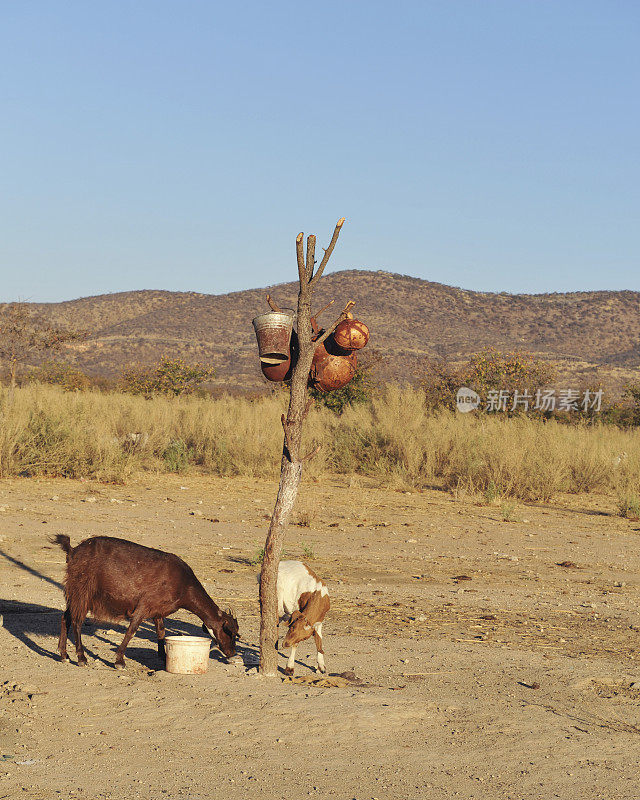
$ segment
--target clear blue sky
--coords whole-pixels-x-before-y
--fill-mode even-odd
[[[383,269],[478,290],[528,292],[640,287],[640,4],[635,0],[482,0],[230,3],[153,0],[122,2],[0,0],[0,76],[2,119],[0,130],[0,299],[56,300],[143,287],[221,293],[295,278],[294,238],[298,231],[315,232],[325,245],[339,216],[348,217],[331,267]]]

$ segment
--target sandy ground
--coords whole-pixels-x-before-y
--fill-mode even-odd
[[[126,487],[67,481],[6,480],[0,489],[0,798],[108,798],[112,799],[265,797],[276,798],[510,798],[514,799],[638,798],[637,762],[640,755],[640,667],[638,649],[639,523],[616,518],[613,499],[573,496],[551,505],[518,506],[511,522],[504,521],[499,507],[481,506],[434,491],[406,493],[381,490],[363,481],[305,483],[298,502],[298,526],[290,527],[286,547],[288,557],[304,557],[329,585],[333,603],[323,629],[328,672],[354,671],[363,683],[330,688],[259,677],[250,663],[256,652],[258,620],[255,555],[263,543],[276,486],[260,480],[162,476],[143,479]],[[125,628],[87,623],[83,639],[91,665],[84,669],[57,661],[56,645],[62,602],[63,553],[47,544],[48,535],[68,532],[74,545],[89,535],[111,534],[178,553],[191,565],[219,605],[232,605],[238,614],[245,667],[223,663],[213,651],[206,676],[174,676],[161,669],[150,624],[146,624],[129,646],[125,673],[113,670],[114,651]],[[296,675],[316,677],[313,641],[299,648]],[[199,620],[181,612],[167,624],[173,632],[199,633]]]

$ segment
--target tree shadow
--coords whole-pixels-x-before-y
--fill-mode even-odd
[[[526,507],[539,508],[546,510],[551,510],[570,513],[578,515],[611,517],[617,517],[618,513],[605,511],[595,509],[566,507],[551,503],[544,503],[528,502],[524,504]]]
[[[39,655],[58,660],[57,652],[42,646],[32,637],[33,635],[51,637],[58,636],[60,628],[61,610],[30,603],[0,599],[0,612],[3,616],[3,628],[31,650]]]
[[[23,562],[0,549],[0,556],[1,556],[14,565],[34,576],[35,576],[55,586],[61,590],[64,590],[63,585],[57,581]]]

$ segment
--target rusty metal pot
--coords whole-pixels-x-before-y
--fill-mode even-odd
[[[267,365],[278,365],[290,359],[290,344],[293,326],[293,313],[268,312],[253,319],[253,323],[259,348],[259,355],[261,362]]]
[[[292,333],[290,343],[290,354],[286,361],[274,364],[270,364],[263,361],[260,362],[262,372],[266,379],[273,382],[280,382],[291,379],[294,365],[298,362],[297,361],[299,351],[297,334],[295,330]]]
[[[333,339],[338,346],[349,351],[361,349],[366,345],[369,339],[369,331],[367,326],[362,322],[356,319],[344,319],[337,327],[333,333]]]
[[[356,373],[357,363],[357,358],[355,352],[345,356],[327,354],[325,358],[316,362],[312,367],[311,374],[311,380],[314,387],[324,392],[332,391],[346,386],[352,379]]]

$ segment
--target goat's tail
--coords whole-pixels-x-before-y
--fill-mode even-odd
[[[48,540],[53,544],[58,544],[65,552],[68,558],[73,548],[71,546],[70,542],[70,538],[68,535],[58,534]]]

